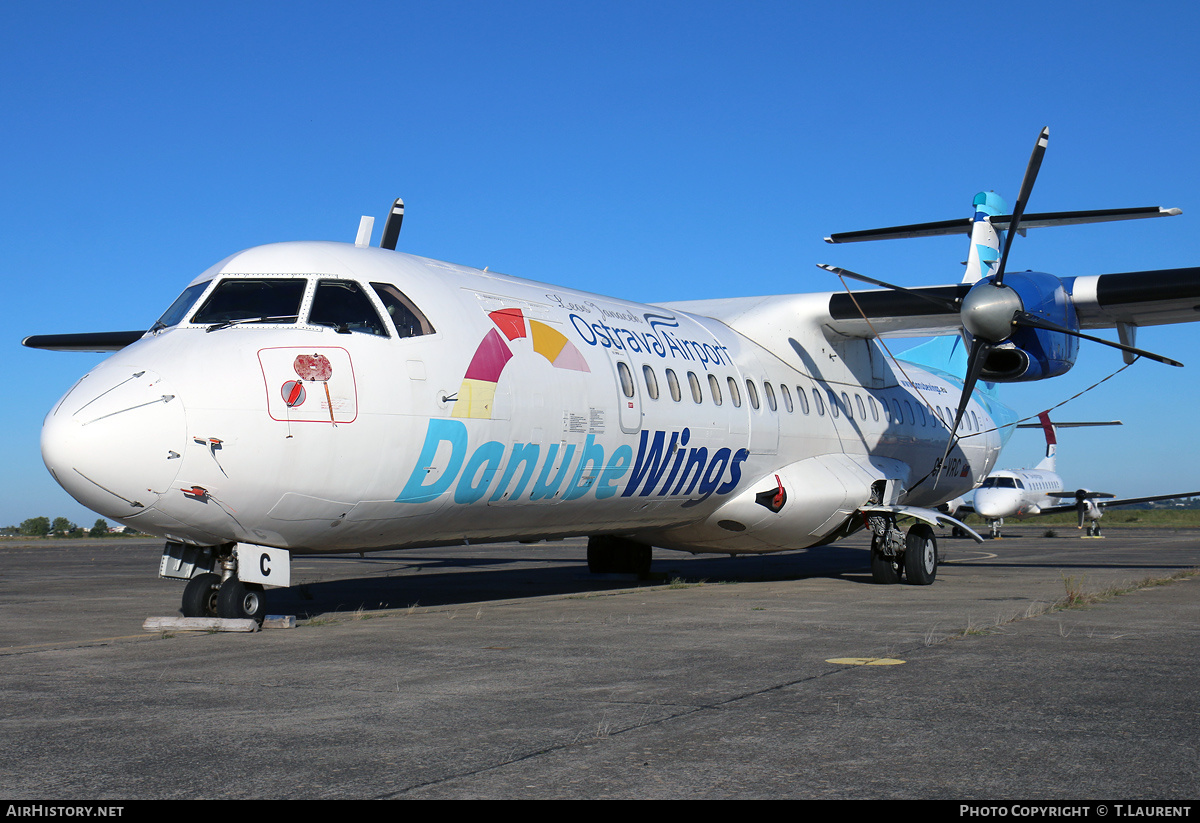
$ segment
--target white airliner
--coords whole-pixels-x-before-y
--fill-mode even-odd
[[[1043,428],[1046,439],[1046,456],[1033,469],[1000,470],[992,472],[973,494],[969,506],[963,498],[947,503],[947,511],[956,516],[971,510],[988,520],[992,538],[1000,538],[1004,518],[1037,516],[1075,511],[1078,515],[1078,528],[1082,528],[1087,520],[1087,537],[1101,537],[1099,521],[1106,507],[1175,499],[1200,495],[1200,491],[1115,500],[1115,495],[1081,488],[1067,492],[1061,477],[1056,472],[1057,428],[1108,425],[1120,425],[1120,421],[1073,423],[1051,423],[1048,413],[1042,412],[1039,424],[1021,424],[1017,428]],[[1072,503],[1063,506],[1061,500],[1074,498]]]
[[[106,517],[167,539],[160,574],[186,580],[183,614],[262,617],[265,586],[288,585],[291,555],[588,535],[588,567],[600,572],[646,571],[652,546],[732,554],[804,549],[871,529],[873,576],[880,582],[932,583],[938,566],[933,524],[956,523],[934,507],[973,488],[989,474],[1016,417],[976,383],[1055,377],[1074,363],[1081,328],[1121,327],[1128,342],[1134,326],[1192,321],[1200,298],[1200,269],[1059,278],[1030,272],[1002,276],[1018,228],[1177,214],[1160,208],[1022,215],[1047,137],[1041,133],[1012,215],[994,193],[977,196],[972,218],[831,237],[830,241],[966,233],[972,243],[962,284],[919,289],[772,296],[647,305],[396,252],[402,204],[395,205],[378,248],[369,247],[370,220],[363,220],[356,243],[287,242],[239,251],[197,276],[148,332],[33,337],[24,342],[36,348],[116,351],[77,382],[49,412],[42,433],[43,459],[57,481],[79,501]],[[880,335],[945,335],[892,361],[876,340]]]

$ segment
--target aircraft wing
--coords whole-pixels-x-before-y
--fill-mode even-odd
[[[1099,508],[1109,508],[1142,503],[1168,500],[1181,499],[1200,496],[1200,491],[1195,492],[1171,494],[1122,499],[1100,500],[1093,500]],[[1040,515],[1071,512],[1077,511],[1077,504],[1072,504],[1044,508],[1040,511]]]
[[[89,352],[110,352],[117,351],[133,343],[145,335],[145,330],[129,331],[39,335],[28,336],[21,342],[25,346],[31,348],[60,351]]]
[[[1094,275],[1062,279],[1063,286],[1071,296],[1081,329],[1115,328],[1119,324],[1144,326],[1200,321],[1200,267],[1184,268]],[[933,336],[957,333],[961,327],[961,316],[937,304],[961,300],[971,289],[969,283],[949,286],[929,286],[912,288],[902,292],[889,289],[835,292],[828,295],[828,326],[839,334],[856,337],[893,336]]]

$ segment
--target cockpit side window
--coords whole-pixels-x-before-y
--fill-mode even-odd
[[[387,337],[388,333],[374,306],[360,285],[352,281],[338,280],[319,280],[315,291],[308,321],[313,325],[328,326],[343,334],[358,332]]]
[[[432,325],[411,300],[394,286],[386,283],[370,283],[372,287],[388,312],[400,338],[433,334],[435,330]]]
[[[240,322],[281,323],[293,323],[297,321],[299,309],[306,287],[306,280],[299,278],[229,278],[219,283],[192,319],[193,324],[230,324]]]
[[[205,281],[188,287],[171,305],[155,324],[155,329],[161,329],[176,325],[181,322],[194,305],[201,295],[208,287],[211,281]]]

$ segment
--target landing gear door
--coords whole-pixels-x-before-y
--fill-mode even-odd
[[[246,543],[237,543],[235,550],[238,561],[238,579],[245,583],[258,583],[269,586],[284,587],[290,586],[290,554],[287,550],[272,548]]]

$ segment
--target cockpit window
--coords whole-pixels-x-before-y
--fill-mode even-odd
[[[176,325],[181,322],[210,283],[210,281],[205,281],[188,287],[171,305],[155,324],[154,329],[161,329]]]
[[[1009,477],[988,477],[981,486],[981,488],[1018,488],[1019,482],[1015,478]]]
[[[219,283],[192,319],[192,324],[230,324],[244,322],[275,323],[293,323],[297,321],[300,306],[306,287],[306,280],[298,278],[230,278]]]
[[[387,332],[375,308],[360,286],[353,281],[335,280],[320,280],[317,285],[309,317],[310,324],[333,327],[338,333],[358,332],[387,337]]]
[[[435,330],[432,325],[412,301],[394,286],[386,283],[370,283],[387,311],[400,338],[432,334]]]

